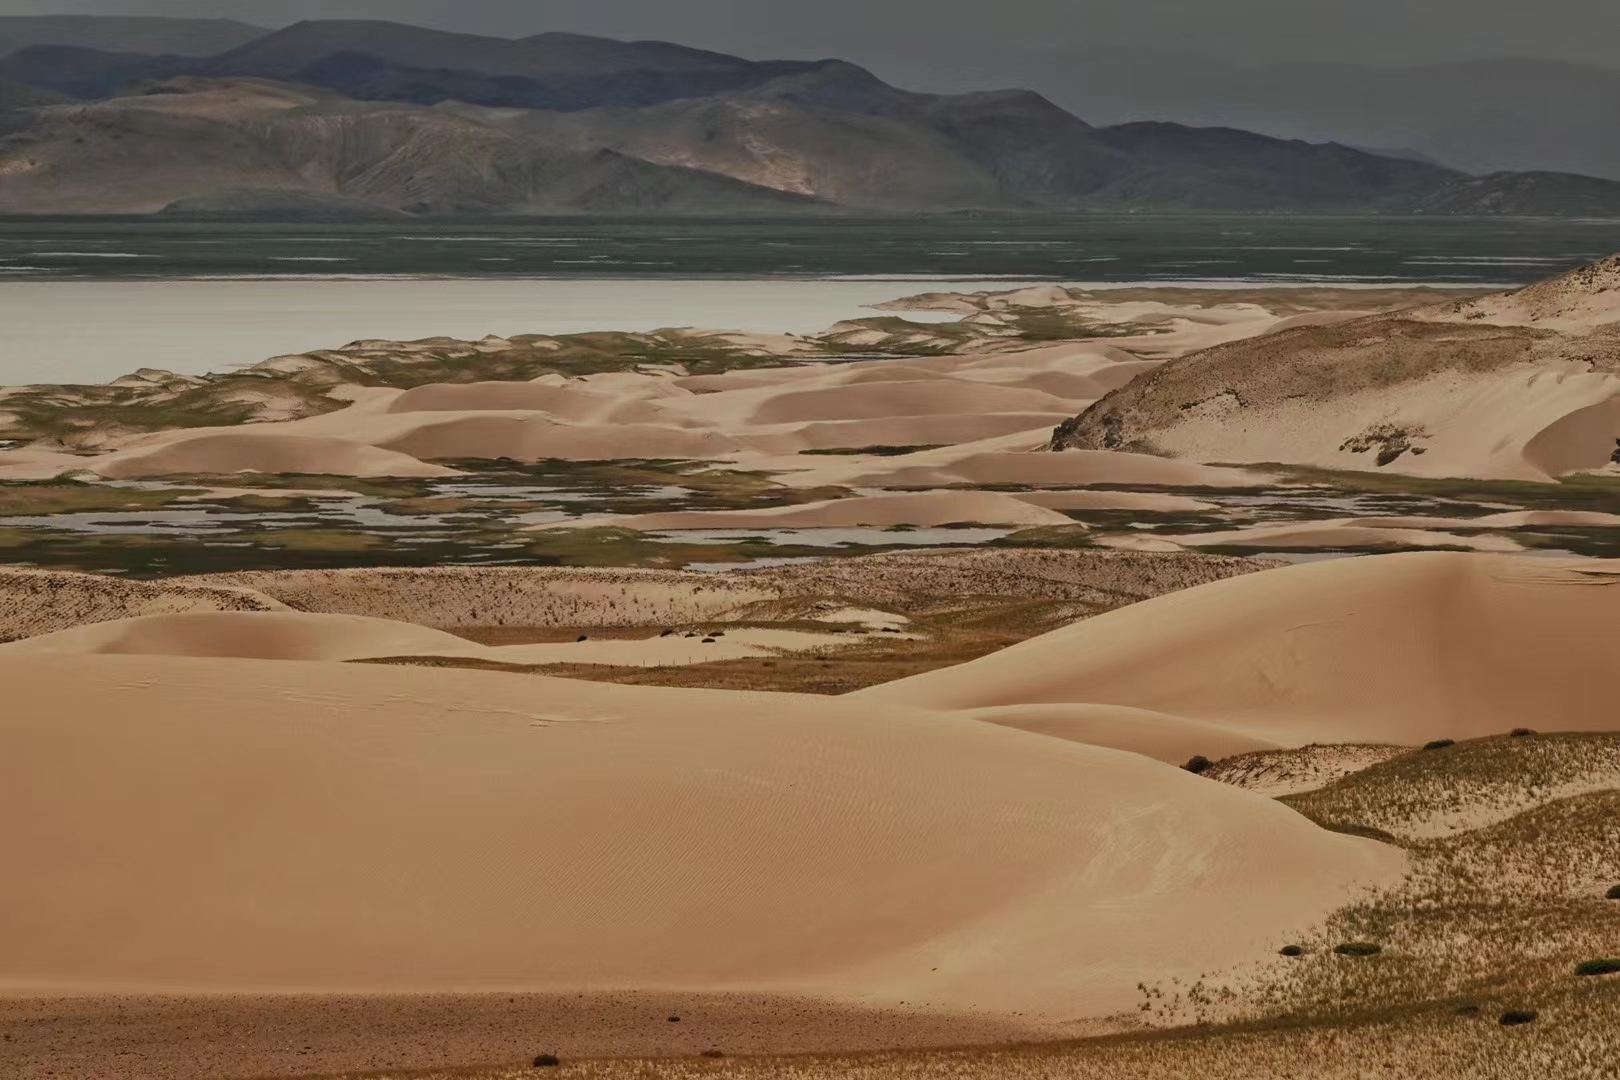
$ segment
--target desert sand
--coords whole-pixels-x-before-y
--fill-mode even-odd
[[[1039,706],[1042,724],[1065,722],[1058,706],[1080,706],[1072,726],[1086,732],[1099,727],[1092,711],[1100,705],[1144,710],[1129,727],[1105,716],[1109,744],[1163,754],[1161,741],[1190,722],[1283,747],[1325,742],[1409,744],[1498,733],[1551,718],[1563,729],[1605,731],[1620,727],[1611,703],[1620,691],[1620,674],[1607,659],[1612,630],[1620,616],[1620,562],[1529,559],[1453,552],[1417,552],[1310,563],[1224,581],[1138,603],[1019,644],[976,661],[859,692],[859,700],[934,709],[979,710]],[[1233,753],[1250,747],[1201,751],[1194,730],[1176,746],[1181,755]]]
[[[563,642],[491,646],[480,645],[445,632],[404,622],[352,615],[278,611],[199,611],[150,615],[96,623],[0,645],[0,654],[145,655],[283,660],[342,661],[404,657],[472,660],[504,665],[589,664],[641,667],[664,667],[842,648],[855,644],[854,639],[825,633],[754,627],[731,628],[717,637],[652,633],[641,638],[605,638]]]
[[[1171,360],[1152,373],[1107,396],[1056,430],[1054,447],[1092,449],[1147,444],[1172,457],[1200,462],[1289,464],[1334,469],[1380,470],[1422,477],[1546,481],[1576,473],[1613,473],[1620,468],[1620,379],[1614,357],[1620,321],[1620,257],[1611,257],[1522,289],[1344,320],[1317,320],[1240,338]]]
[[[889,707],[880,715],[817,699],[622,687],[481,672],[434,672],[310,662],[31,654],[0,659],[12,704],[1,721],[0,812],[13,869],[5,891],[5,984],[15,989],[309,991],[748,989],[1069,1017],[1129,1008],[1141,977],[1224,967],[1323,915],[1356,887],[1389,880],[1403,865],[1399,853],[1370,841],[1325,832],[1278,804],[1133,755],[947,716]]]

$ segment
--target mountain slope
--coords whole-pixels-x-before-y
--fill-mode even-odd
[[[806,203],[802,198],[712,174],[661,166],[607,151],[560,152],[537,141],[450,114],[410,106],[355,102],[324,91],[259,81],[185,79],[153,86],[144,94],[97,103],[36,108],[30,127],[0,139],[0,212],[150,213],[179,201],[201,200],[216,213],[234,206],[249,214],[265,202],[286,209],[288,192],[325,198],[326,209],[340,213],[349,199],[365,207],[417,212],[497,212],[760,209],[791,210]]]
[[[1029,87],[1100,125],[1159,119],[1194,126],[1234,127],[1284,138],[1300,138],[1417,155],[1468,172],[1553,170],[1620,179],[1620,69],[1548,60],[1510,57],[1411,67],[1376,67],[1348,64],[1298,63],[1240,66],[1193,52],[1094,44],[1045,49],[998,48],[986,42],[959,43],[937,40],[894,40],[855,45],[851,57],[901,84],[943,94],[1002,84]]]

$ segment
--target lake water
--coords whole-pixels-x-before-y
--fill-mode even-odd
[[[1514,284],[1542,278],[1620,249],[1620,221],[1205,215],[1072,214],[810,219],[557,219],[357,225],[243,225],[114,220],[0,219],[0,384],[105,380],[146,365],[196,374],[367,337],[406,338],[689,326],[803,333],[867,313],[865,305],[929,289],[1010,288],[1029,283],[1365,284],[1422,283]]]

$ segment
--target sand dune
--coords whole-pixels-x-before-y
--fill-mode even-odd
[[[977,720],[1070,741],[1123,749],[1178,766],[1197,753],[1216,759],[1238,754],[1278,748],[1279,742],[1238,731],[1215,721],[1198,720],[1135,707],[1103,704],[1037,704],[993,707],[969,710],[962,714]]]
[[[484,673],[239,660],[28,655],[0,657],[9,706],[0,715],[0,835],[9,861],[0,888],[0,984],[84,990],[754,989],[1075,1017],[1131,1008],[1141,979],[1190,978],[1261,955],[1344,900],[1355,884],[1388,881],[1403,863],[1395,848],[1321,830],[1278,803],[1138,757],[965,719],[790,696],[646,689]]]
[[[245,588],[302,611],[360,615],[447,628],[506,626],[537,627],[576,627],[677,626],[724,618],[753,604],[778,598],[778,588],[750,576],[636,568],[489,567],[445,566],[424,568],[377,568],[241,572],[174,579],[175,584]]]
[[[931,446],[968,443],[1046,429],[1056,421],[1051,413],[971,413],[881,419],[809,422],[795,425],[779,425],[750,429],[735,437],[738,444],[764,453],[781,455],[813,450],[883,446]]]
[[[1491,535],[1458,535],[1427,525],[1409,527],[1398,524],[1399,520],[1341,518],[1245,527],[1237,529],[1186,534],[1157,534],[1159,538],[1184,547],[1232,547],[1279,550],[1442,547],[1492,552],[1510,552],[1522,550],[1522,546],[1510,538]],[[1473,528],[1472,523],[1459,522],[1454,525]]]
[[[1566,274],[1513,291],[1464,300],[1420,310],[1415,317],[1444,321],[1468,322],[1507,326],[1525,326],[1569,332],[1584,332],[1620,322],[1620,254],[1588,264]]]
[[[278,610],[284,607],[279,601],[241,585],[214,581],[187,583],[175,581],[147,582],[109,576],[65,571],[0,568],[0,641],[49,633],[89,623],[153,614],[225,610],[258,611]]]
[[[563,424],[537,414],[523,416],[478,414],[457,414],[439,421],[424,421],[403,434],[392,436],[383,444],[386,450],[425,459],[464,458],[510,458],[530,461],[542,459],[601,460],[628,458],[718,458],[738,450],[738,442],[715,431],[690,431],[668,426],[644,424]]]
[[[768,528],[879,527],[967,524],[1034,526],[1073,523],[1067,516],[1003,493],[972,491],[938,491],[921,493],[857,497],[801,504],[787,507],[728,511],[683,511],[591,518],[537,528],[575,527],[608,524],[646,531],[702,529]]]
[[[1126,510],[1156,513],[1191,513],[1220,510],[1219,504],[1183,496],[1149,492],[1126,492],[1107,490],[1020,491],[1016,497],[1034,505],[1060,510]]]
[[[412,623],[352,615],[278,611],[209,611],[149,615],[99,622],[0,645],[0,654],[132,655],[273,660],[340,661],[404,657],[461,659],[515,665],[566,663],[640,667],[673,666],[849,647],[854,640],[830,634],[766,628],[733,628],[716,639],[652,635],[639,639],[608,639],[497,646],[480,645],[454,635]]]
[[[854,479],[856,483],[872,486],[917,487],[956,484],[1014,484],[1053,485],[1130,484],[1158,486],[1227,488],[1255,486],[1263,481],[1261,474],[1140,454],[1111,451],[1067,451],[1055,453],[993,451],[954,457],[945,452],[936,452],[938,464],[912,464],[908,457],[892,458]]]
[[[248,658],[271,660],[347,660],[369,657],[453,653],[472,644],[445,632],[411,624],[349,615],[331,615],[286,611],[251,612],[217,611],[146,615],[85,625],[0,646],[0,655],[22,654],[123,655]]]
[[[337,438],[280,433],[271,430],[229,429],[194,435],[187,433],[163,436],[152,443],[86,460],[82,467],[113,480],[176,475],[214,475],[245,472],[293,474],[424,477],[454,475],[454,470],[420,461],[412,456]]]
[[[1546,481],[1576,472],[1620,471],[1620,375],[1615,346],[1620,316],[1620,257],[1613,257],[1517,291],[1339,322],[1308,316],[1287,328],[1181,357],[1109,394],[1054,430],[1053,448],[1109,449],[1142,441],[1179,458],[1208,462],[1273,462],[1338,469],[1381,470],[1420,476]]]
[[[857,385],[776,394],[760,404],[749,419],[754,424],[792,423],[819,420],[877,419],[895,417],[986,412],[1063,412],[1069,401],[1040,391],[988,384],[971,385],[962,381],[921,380],[913,382],[885,382],[874,385]]]
[[[1314,741],[1417,743],[1439,737],[1467,738],[1527,726],[1565,730],[1616,730],[1620,721],[1612,705],[1620,691],[1620,668],[1611,662],[1613,628],[1620,623],[1620,562],[1555,562],[1465,553],[1406,553],[1311,563],[1218,582],[1121,608],[969,663],[859,692],[854,697],[888,704],[976,710],[1016,706],[1072,704],[1126,706],[1214,724],[1239,735],[1293,746]],[[1164,737],[1144,722],[1142,740]],[[1132,734],[1113,745],[1142,746]]]

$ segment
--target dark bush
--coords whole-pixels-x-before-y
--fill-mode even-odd
[[[1443,749],[1455,745],[1455,740],[1449,739],[1437,739],[1424,744],[1423,750],[1434,750]]]
[[[1609,888],[1605,894],[1605,898],[1611,900],[1620,900],[1620,883]]]
[[[561,1062],[557,1056],[552,1054],[540,1054],[535,1057],[533,1063],[533,1068],[543,1068],[560,1066]]]
[[[1532,736],[1536,733],[1533,729],[1522,727],[1512,729],[1509,733],[1511,737],[1520,738]]]
[[[1201,774],[1207,771],[1213,763],[1210,759],[1202,755],[1195,755],[1187,761],[1183,767],[1185,770],[1195,774]]]
[[[708,1058],[722,1058],[724,1055],[722,1051],[718,1049],[711,1048],[701,1052],[701,1056]]]
[[[1466,1004],[1455,1008],[1455,1014],[1461,1016],[1470,1016],[1479,1014],[1481,1010],[1478,1005]]]
[[[667,1017],[667,1021],[671,1023],[677,1023],[681,1021],[681,1017],[677,1015],[671,1015]]]
[[[579,634],[576,639],[577,642],[584,642],[588,640],[588,635],[584,634]]]
[[[1532,1022],[1537,1018],[1538,1014],[1535,1010],[1524,1009],[1522,1010],[1516,1009],[1503,1012],[1499,1018],[1499,1023],[1504,1026],[1513,1026],[1525,1024]]]
[[[1333,950],[1336,954],[1348,956],[1363,957],[1375,955],[1381,952],[1382,946],[1374,943],[1366,942],[1350,942],[1337,945]]]
[[[1297,957],[1305,954],[1305,950],[1302,946],[1294,944],[1283,946],[1279,951],[1280,955],[1291,957]]]
[[[1580,962],[1575,969],[1575,975],[1580,976],[1595,976],[1620,973],[1620,959],[1612,958],[1605,958]]]

